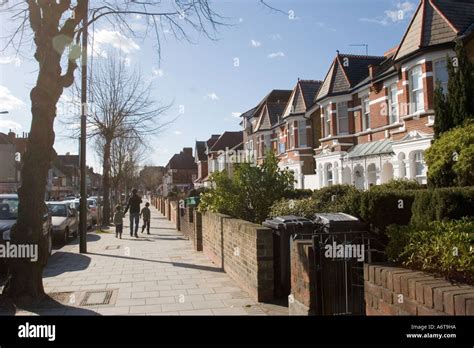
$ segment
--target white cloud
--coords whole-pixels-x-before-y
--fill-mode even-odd
[[[106,58],[106,54],[104,51],[103,46],[109,45],[127,54],[140,50],[140,46],[132,39],[126,37],[119,32],[114,30],[102,29],[94,33],[94,43],[95,45],[94,50],[94,54],[101,56]]]
[[[175,135],[180,135],[184,134],[180,131],[177,130],[173,132]]]
[[[18,109],[24,106],[24,102],[18,98],[11,94],[10,90],[6,87],[0,85],[0,111],[12,111],[10,110]]]
[[[14,121],[8,120],[4,120],[0,119],[0,130],[6,132],[10,131],[11,130],[17,133],[22,129],[22,126],[18,123]]]
[[[220,99],[216,94],[217,93],[213,92],[208,94],[204,97],[207,99],[211,99],[210,100],[216,101]]]
[[[160,68],[157,68],[153,67],[152,70],[153,75],[156,77],[163,77],[164,73],[164,70]]]
[[[22,65],[21,64],[22,62],[20,58],[12,56],[2,56],[4,57],[0,57],[0,65],[8,65],[13,64],[13,65],[18,67]]]
[[[271,39],[276,41],[277,40],[281,40],[282,38],[280,34],[278,33],[270,35],[270,37]]]
[[[280,57],[285,57],[285,54],[283,52],[279,51],[279,52],[270,53],[267,57],[271,59],[277,58]]]
[[[239,118],[242,114],[243,113],[237,112],[232,112],[231,115],[232,113],[232,117]]]
[[[405,1],[403,2],[398,2],[395,8],[384,11],[384,16],[380,16],[373,18],[361,18],[360,20],[362,21],[375,23],[386,26],[392,24],[396,24],[404,21],[410,17],[416,9],[416,4],[409,1]]]
[[[253,47],[257,48],[261,46],[261,42],[257,41],[253,39],[250,41],[250,42],[252,46]]]

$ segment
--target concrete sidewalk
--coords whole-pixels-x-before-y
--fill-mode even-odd
[[[78,244],[76,240],[56,251],[49,261],[44,273],[44,281],[45,291],[65,306],[44,308],[30,312],[22,311],[16,315],[40,314],[69,315],[83,314],[126,315],[220,315],[287,315],[287,308],[265,304],[256,303],[225,273],[205,257],[202,252],[194,251],[191,241],[185,239],[181,233],[175,230],[174,226],[153,207],[150,207],[152,212],[151,235],[139,233],[139,238],[130,237],[128,219],[127,215],[121,240],[116,238],[114,226],[105,233],[96,232],[88,234],[88,253],[84,255],[78,253]]]

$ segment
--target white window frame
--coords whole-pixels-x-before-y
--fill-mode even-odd
[[[286,151],[286,143],[282,141],[279,141],[278,144],[278,153],[280,154],[284,154]],[[283,145],[283,150],[282,148]]]
[[[399,122],[399,116],[398,95],[398,88],[397,83],[396,83],[389,85],[389,106],[388,104],[389,110],[389,124],[393,124]]]
[[[339,102],[337,105],[337,127],[338,135],[345,135],[349,134],[349,115],[348,106],[347,102]],[[345,120],[347,127],[347,131],[343,132],[341,132],[340,128],[341,120]],[[346,111],[345,116],[347,117],[341,118],[340,106],[341,104],[345,104],[345,109]]]
[[[333,166],[332,163],[328,163],[326,166],[325,170],[326,172],[326,186],[333,186],[334,180]]]
[[[411,113],[417,113],[425,111],[424,100],[423,76],[422,65],[415,65],[409,72],[410,99]],[[417,77],[418,75],[420,80],[419,86],[416,90],[414,87],[414,79],[415,71],[417,72]]]
[[[437,59],[432,62],[433,66],[433,73],[434,89],[436,89],[438,85],[438,81],[436,65],[437,63],[444,62],[446,65],[446,74],[448,74],[448,61],[445,59],[447,58],[439,58],[441,59]],[[447,95],[448,91],[449,75],[448,76],[448,80],[445,81],[447,82],[442,82],[440,79],[441,85],[442,85],[444,94]]]
[[[289,137],[290,137],[289,142],[289,148],[292,148],[290,149],[297,147],[297,146],[295,142],[295,128],[293,125],[293,121],[291,121],[288,123]]]
[[[306,120],[302,120],[298,121],[298,145],[300,148],[309,146],[308,145],[308,140],[306,128]],[[304,141],[304,142],[302,141],[303,139]]]
[[[323,108],[324,116],[324,133],[325,137],[329,137],[331,134],[331,103]]]
[[[424,159],[424,155],[423,151],[416,151],[413,155],[413,159],[414,171],[413,171],[415,178],[418,182],[423,183],[426,178],[426,164]],[[418,173],[418,169],[422,169],[420,173]]]
[[[366,130],[370,129],[370,101],[369,96],[367,96],[362,99],[362,131],[366,131]]]

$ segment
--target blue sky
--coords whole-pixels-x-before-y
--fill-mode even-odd
[[[130,67],[137,66],[147,80],[153,80],[152,96],[160,102],[173,104],[166,117],[170,119],[179,116],[166,130],[150,139],[151,150],[144,164],[165,165],[171,156],[185,147],[194,147],[195,140],[205,140],[212,134],[218,134],[228,130],[239,130],[239,114],[251,108],[272,89],[292,89],[298,79],[323,79],[338,49],[343,53],[365,54],[365,48],[350,45],[365,43],[369,45],[369,55],[380,55],[399,43],[417,5],[418,0],[267,0],[267,3],[291,15],[272,11],[255,0],[214,0],[214,9],[234,25],[220,28],[215,42],[203,37],[194,37],[195,44],[175,40],[165,33],[166,41],[162,43],[162,57],[159,61],[152,41],[121,36],[105,23],[96,27],[95,41],[99,52],[115,47],[130,63]],[[20,133],[28,131],[31,120],[29,109],[29,93],[36,78],[37,68],[35,62],[28,56],[32,51],[28,46],[21,57],[8,50],[0,54],[0,111],[9,110],[9,114],[0,115],[0,132],[7,132],[11,127]],[[77,153],[77,142],[68,139],[69,127],[56,121],[56,151],[61,154],[66,152]],[[1,16],[2,33],[8,32],[14,25]],[[91,150],[87,161],[97,169],[101,166]],[[133,23],[139,29],[142,18],[135,18]],[[67,111],[57,116],[60,120],[65,118]],[[235,67],[236,57],[239,64]]]

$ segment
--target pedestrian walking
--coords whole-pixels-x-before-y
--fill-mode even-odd
[[[113,221],[115,226],[116,238],[118,238],[122,239],[123,225],[123,218],[124,214],[123,214],[121,205],[117,205],[115,208],[115,211]]]
[[[129,198],[128,203],[125,210],[124,215],[130,210],[130,235],[131,237],[136,236],[134,237],[138,238],[138,234],[137,234],[139,226],[140,210],[140,205],[142,202],[142,200],[138,193],[137,189],[134,188],[132,191],[132,196]]]
[[[143,222],[142,233],[143,233],[146,227],[147,230],[147,234],[150,234],[150,226],[151,216],[151,212],[149,208],[150,204],[148,202],[144,205],[146,206],[141,210],[140,216],[143,218]]]

